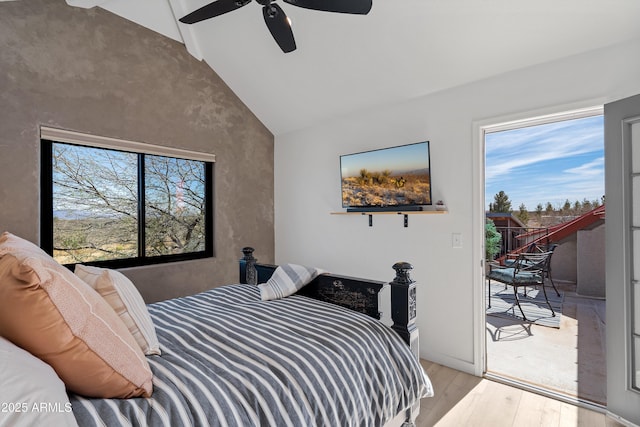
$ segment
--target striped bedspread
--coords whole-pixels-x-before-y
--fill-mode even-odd
[[[154,375],[152,398],[118,399],[91,399],[70,395],[73,411],[80,426],[242,426],[306,427],[315,426],[380,426],[412,405],[415,400],[432,394],[431,384],[409,349],[394,331],[374,319],[333,305],[298,296],[262,302],[257,287],[248,285],[228,285],[199,294],[148,305],[161,346],[162,355],[147,357]]]

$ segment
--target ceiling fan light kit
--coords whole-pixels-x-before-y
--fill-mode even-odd
[[[296,49],[296,45],[291,26],[291,21],[279,5],[275,4],[273,0],[256,0],[256,2],[263,6],[263,16],[268,29],[276,42],[285,54]],[[282,0],[286,3],[303,8],[328,12],[367,15],[371,9],[373,0]],[[179,19],[181,23],[191,24],[203,21],[235,10],[248,4],[252,0],[217,0],[198,9]]]

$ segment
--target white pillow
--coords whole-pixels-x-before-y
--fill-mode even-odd
[[[133,283],[119,271],[77,264],[74,273],[98,292],[115,311],[127,327],[133,336],[145,355],[160,355],[161,353],[154,326],[143,298]]]
[[[270,279],[265,283],[258,285],[261,295],[261,299],[264,301],[283,298],[293,294],[310,282],[320,273],[320,270],[314,268],[293,264],[284,264],[277,267]]]
[[[50,425],[65,427],[72,426],[77,427],[76,419],[71,411],[72,407],[68,399],[64,384],[56,374],[51,366],[4,338],[0,336],[0,389],[1,398],[0,427],[25,427]]]

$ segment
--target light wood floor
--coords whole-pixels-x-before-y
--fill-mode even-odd
[[[422,400],[420,414],[416,422],[417,427],[445,426],[460,427],[552,427],[556,426],[603,427],[622,427],[620,423],[607,417],[603,414],[486,379],[481,378],[430,362],[422,360],[422,364],[432,381],[436,396]]]

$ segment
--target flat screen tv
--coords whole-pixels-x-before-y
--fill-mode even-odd
[[[340,155],[342,206],[349,211],[395,210],[422,210],[423,205],[432,205],[431,190],[429,141],[345,155]]]

